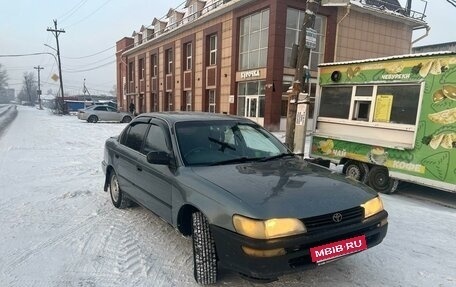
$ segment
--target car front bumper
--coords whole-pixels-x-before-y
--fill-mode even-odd
[[[268,240],[260,240],[250,238],[211,224],[211,231],[214,237],[219,263],[226,268],[236,271],[248,277],[259,279],[272,279],[285,274],[311,268],[318,266],[318,264],[311,261],[310,248],[362,235],[365,235],[367,247],[368,249],[380,243],[386,235],[388,223],[387,222],[388,213],[384,211],[367,219],[360,223],[336,228],[332,228],[310,234],[306,234]],[[259,250],[269,250],[279,248],[284,248],[287,254],[273,257],[256,257],[247,255],[242,249],[242,245],[248,247]]]

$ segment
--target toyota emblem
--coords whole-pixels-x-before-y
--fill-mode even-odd
[[[334,215],[333,213],[332,219],[335,223],[336,221],[336,223],[341,222],[343,217],[341,213],[335,213]]]

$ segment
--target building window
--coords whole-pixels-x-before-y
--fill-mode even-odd
[[[166,92],[165,94],[164,105],[165,103],[164,110],[167,111],[173,111],[173,102],[172,93],[170,92]]]
[[[316,48],[311,50],[310,59],[310,69],[313,70],[317,70],[318,68],[318,64],[324,62],[325,41],[326,27],[326,17],[318,15],[316,15],[315,20],[314,28],[317,32],[317,35]]]
[[[151,93],[150,111],[155,112],[159,111],[158,94],[156,93]]]
[[[160,22],[157,22],[154,26],[154,30],[155,36],[159,35],[161,31],[161,26]]]
[[[173,51],[172,49],[168,49],[167,51],[166,49],[166,64],[167,62],[166,69],[166,74],[171,74],[173,70]]]
[[[152,77],[157,77],[158,75],[158,59],[157,54],[153,54],[151,57],[151,73]]]
[[[209,90],[208,93],[208,104],[209,102],[208,111],[211,113],[215,113],[216,111],[216,94],[215,90]]]
[[[257,118],[258,117],[264,117],[265,93],[265,81],[250,81],[248,82],[242,82],[238,83],[238,98],[237,115],[241,116]]]
[[[185,110],[188,111],[192,111],[192,92],[190,91],[186,91],[184,92],[185,98]]]
[[[192,43],[188,43],[186,44],[185,45],[185,57],[186,61],[185,64],[185,70],[191,70],[192,68]]]
[[[139,59],[138,68],[139,80],[143,80],[144,78],[144,59]]]
[[[299,37],[303,23],[305,14],[305,11],[301,11],[293,8],[288,8],[287,11],[286,31],[285,42],[285,46],[284,65],[287,67],[292,67],[296,64],[291,62],[295,59],[291,59],[292,53],[293,44],[297,45],[299,41]],[[317,39],[316,48],[311,50],[310,60],[310,64],[311,70],[316,70],[318,65],[323,59],[326,28],[326,18],[320,15],[316,15],[315,20],[314,28],[317,32]]]
[[[269,23],[269,9],[245,17],[240,20],[240,51],[239,64],[240,70],[244,70],[263,67],[266,67],[267,62]]]
[[[209,36],[209,65],[216,65],[217,63],[217,36],[216,34]]]
[[[128,74],[128,80],[131,82],[135,81],[134,80],[134,63],[132,62],[129,63]]]
[[[169,23],[172,28],[174,26],[172,25],[176,23],[176,17],[175,15],[171,15],[169,18]]]
[[[192,21],[196,19],[197,17],[197,13],[196,15],[197,10],[196,3],[193,4],[188,7],[188,21]]]

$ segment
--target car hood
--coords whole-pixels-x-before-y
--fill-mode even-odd
[[[305,218],[343,210],[355,207],[376,196],[376,192],[362,184],[323,167],[309,163],[298,158],[291,159],[279,159],[274,161],[203,167],[192,167],[194,173],[230,193],[248,206],[254,211],[251,215],[260,218],[267,218],[273,216]]]

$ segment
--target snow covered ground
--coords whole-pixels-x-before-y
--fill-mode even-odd
[[[103,156],[103,147],[105,139],[120,132],[126,124],[106,123],[89,124],[71,116],[56,116],[49,112],[28,107],[18,107],[19,112],[16,118],[0,136],[0,286],[40,287],[93,286],[196,286],[193,277],[191,240],[179,235],[174,229],[151,213],[140,207],[118,210],[113,207],[107,193],[103,192],[103,175],[100,163]],[[389,214],[389,231],[383,243],[374,248],[316,269],[282,277],[268,286],[456,286],[456,210],[420,200],[398,195],[383,195],[384,202]],[[263,286],[246,281],[232,272],[222,270],[219,286]],[[6,119],[4,115],[0,117],[0,127]]]

